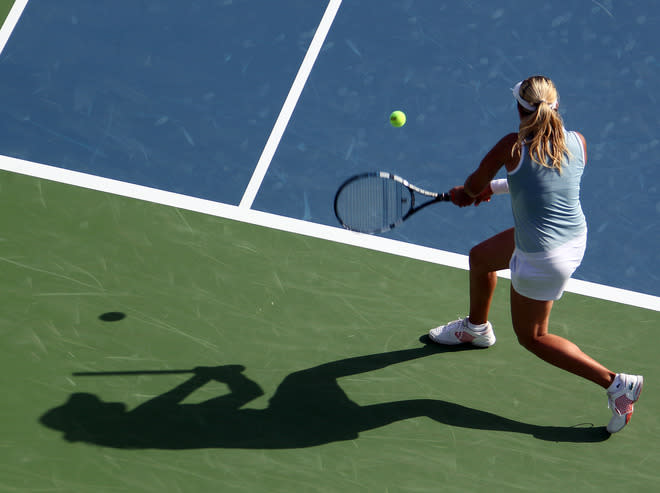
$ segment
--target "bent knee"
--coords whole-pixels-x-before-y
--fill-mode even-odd
[[[472,247],[469,252],[469,261],[470,269],[482,272],[493,272],[508,268],[513,251],[512,246],[505,242],[499,240],[501,239],[497,236]]]
[[[517,340],[520,345],[529,351],[534,353],[541,347],[545,345],[544,338],[548,333],[539,333],[524,331],[519,333],[516,331]]]

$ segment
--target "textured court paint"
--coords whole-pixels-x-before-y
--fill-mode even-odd
[[[355,233],[341,229],[233,206],[119,181],[16,159],[0,155],[0,169],[69,184],[171,206],[268,227],[399,255],[462,269],[468,269],[468,260],[467,256],[380,237]],[[570,279],[567,290],[576,293],[634,306],[660,311],[660,298],[654,296],[596,284],[578,280]],[[509,278],[509,270],[498,272],[500,277]]]
[[[379,252],[2,171],[0,175],[0,205],[6,213],[0,243],[1,288],[5,307],[0,316],[3,405],[0,414],[5,429],[0,456],[0,489],[33,491],[50,490],[103,493],[113,491],[385,491],[452,491],[606,491],[623,478],[631,491],[651,491],[660,481],[658,397],[651,387],[642,396],[630,427],[608,441],[599,441],[609,415],[603,391],[536,359],[518,347],[508,323],[508,280],[502,280],[495,296],[492,320],[499,340],[492,349],[426,353],[418,338],[435,324],[463,313],[466,307],[467,278],[464,271]],[[150,448],[130,450],[63,439],[62,433],[39,424],[41,415],[65,403],[73,393],[90,393],[105,403],[124,403],[129,410],[184,383],[189,375],[74,377],[74,372],[164,370],[231,364],[245,365],[244,375],[261,387],[264,395],[244,404],[242,413],[226,409],[221,400],[208,403],[217,416],[186,438],[198,440],[197,446],[174,450],[185,443],[175,430],[196,425],[187,418],[162,432],[163,442],[146,441]],[[570,338],[612,369],[643,373],[650,384],[660,378],[655,346],[659,313],[568,294],[555,306],[550,329]],[[288,425],[263,419],[280,384],[295,391],[278,404],[320,444],[304,448],[286,432]],[[202,412],[201,403],[228,393],[225,383],[209,382],[185,399],[180,418]],[[149,438],[131,423],[121,420],[106,422],[121,442],[129,436]],[[297,405],[305,394],[321,389],[333,398],[314,411]],[[263,433],[280,441],[278,447],[269,448],[240,423],[267,426]],[[203,441],[220,433],[235,443],[252,434],[239,449]],[[112,311],[127,314],[120,322],[103,322],[99,316]],[[167,424],[167,413],[154,415],[149,430]],[[360,423],[335,420],[355,413],[362,415]],[[317,415],[326,416],[331,426],[315,426]],[[322,368],[342,377],[335,383]],[[99,416],[88,410],[83,418]]]
[[[233,204],[238,204],[275,122],[328,0],[284,0],[261,3],[258,9],[251,2],[203,0],[198,2],[117,0],[111,3],[61,0],[54,2],[29,2],[5,49],[0,66],[0,142],[1,154],[49,162],[72,169]],[[296,12],[283,23],[276,20],[286,12]],[[200,169],[204,169],[202,182],[187,187],[201,176]]]
[[[300,450],[233,450],[223,449],[126,451],[65,442],[55,433],[36,424],[39,415],[75,391],[93,392],[105,401],[127,402],[131,407],[180,383],[181,378],[161,376],[81,380],[71,377],[74,370],[178,368],[199,364],[244,363],[247,375],[260,384],[267,394],[248,407],[265,408],[278,383],[291,371],[340,358],[417,346],[410,333],[455,309],[451,297],[465,292],[464,275],[440,267],[339,245],[335,252],[327,243],[252,226],[2,173],[0,188],[6,219],[0,239],[5,307],[0,318],[0,331],[7,343],[2,347],[4,404],[0,415],[5,427],[0,455],[0,491],[60,490],[100,493],[114,491],[385,491],[455,491],[607,491],[621,480],[634,491],[654,491],[660,478],[654,445],[658,439],[657,398],[647,390],[628,431],[604,443],[555,443],[531,438],[532,429],[544,437],[576,434],[568,430],[540,429],[538,423],[558,425],[607,417],[600,391],[561,376],[519,351],[508,332],[506,310],[496,312],[499,344],[490,350],[441,354],[339,380],[341,385],[359,405],[425,397],[444,401],[437,410],[458,415],[464,426],[450,426],[420,417],[362,433],[359,439]],[[586,350],[613,367],[629,368],[631,358],[639,361],[634,369],[657,381],[658,369],[652,350],[658,320],[655,314],[568,294],[556,307],[553,327],[576,338]],[[281,294],[283,300],[300,302],[290,294],[297,284],[311,292],[306,300],[323,313],[305,312],[310,324],[302,324],[290,306],[292,323],[282,313],[262,313],[247,301],[250,295]],[[450,286],[444,300],[433,303],[434,316],[428,316],[428,292],[436,288],[440,278]],[[115,325],[100,321],[97,316],[119,307],[131,317]],[[363,278],[376,295],[367,296],[346,284],[345,275]],[[216,279],[190,259],[191,253],[207,267],[225,258],[227,270],[215,269]],[[198,401],[224,393],[224,385],[209,385],[199,391]],[[422,275],[423,282],[401,296],[401,285],[409,286],[409,275]],[[224,312],[218,308],[230,304],[219,295],[235,296],[244,303]],[[489,423],[502,425],[507,431],[478,430]],[[377,313],[384,307],[402,310],[394,315]],[[576,394],[587,401],[575,413]],[[496,302],[505,303],[504,289],[497,292]],[[219,279],[235,285],[218,289]],[[206,253],[194,248],[206,242]],[[281,272],[295,264],[299,271]],[[203,272],[201,284],[192,274]],[[499,420],[487,411],[514,421]],[[134,257],[126,266],[123,255]]]

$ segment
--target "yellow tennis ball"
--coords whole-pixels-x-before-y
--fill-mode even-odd
[[[390,122],[392,126],[397,127],[402,127],[406,122],[406,116],[404,112],[399,110],[398,110],[391,112],[390,118]]]

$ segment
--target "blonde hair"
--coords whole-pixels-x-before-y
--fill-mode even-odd
[[[563,121],[557,110],[559,96],[554,84],[549,78],[542,76],[534,76],[524,80],[520,85],[518,96],[524,100],[533,110],[527,109],[519,103],[521,122],[519,127],[518,138],[513,150],[522,151],[522,146],[527,145],[531,159],[543,166],[554,169],[561,173],[563,157],[571,155],[566,146]]]

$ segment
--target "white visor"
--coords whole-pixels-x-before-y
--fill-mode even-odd
[[[525,109],[532,112],[537,110],[537,106],[535,106],[526,101],[520,94],[520,88],[523,81],[519,81],[512,89],[513,95],[519,104]],[[548,103],[551,109],[555,110],[558,106],[558,101],[551,102],[553,103]]]

